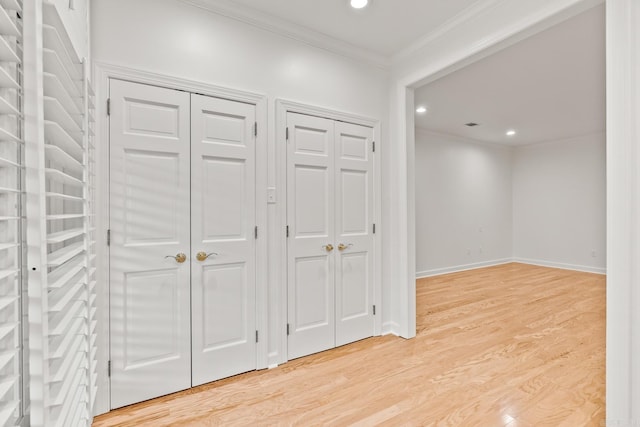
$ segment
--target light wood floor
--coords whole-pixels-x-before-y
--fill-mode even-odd
[[[500,266],[424,279],[417,281],[417,338],[410,340],[389,336],[374,338],[290,362],[275,369],[246,374],[112,412],[96,418],[94,426],[174,426],[285,425],[486,426],[561,426],[576,427],[605,425],[605,276],[516,264]]]

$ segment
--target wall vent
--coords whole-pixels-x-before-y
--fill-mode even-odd
[[[473,122],[468,122],[470,123],[466,123],[465,126],[472,127],[477,126],[480,124]]]

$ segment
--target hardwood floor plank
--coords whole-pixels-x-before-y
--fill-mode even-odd
[[[111,412],[95,418],[94,426],[222,426],[245,425],[284,426],[341,425],[434,426],[599,426],[605,418],[605,276],[512,263],[499,266],[417,280],[417,337],[411,341],[391,336],[376,337],[332,350],[295,360],[274,369],[245,374]]]

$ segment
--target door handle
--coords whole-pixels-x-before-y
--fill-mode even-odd
[[[346,244],[341,243],[338,245],[338,249],[341,251],[342,251],[349,248],[353,246],[353,244],[349,243],[345,245]]]
[[[218,256],[217,255],[219,254],[214,252],[207,254],[206,252],[202,251],[201,251],[196,254],[196,259],[199,261],[205,261],[206,259],[212,255]]]
[[[183,263],[185,262],[187,258],[185,254],[183,253],[177,253],[179,254],[165,256],[165,260],[167,258],[172,258],[178,263]]]
[[[328,252],[331,252],[334,248],[332,244],[326,244],[328,245],[324,245],[323,248],[324,249]]]

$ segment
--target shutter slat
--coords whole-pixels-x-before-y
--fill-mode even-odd
[[[81,187],[85,184],[81,180],[74,177],[68,174],[57,169],[47,168],[45,170],[47,178],[52,180],[56,182],[77,187]]]
[[[4,7],[5,9],[10,10],[21,11],[22,9],[22,4],[20,1],[16,0],[0,0],[0,6]]]
[[[9,101],[3,97],[0,96],[0,115],[14,115],[18,116],[20,115],[20,111]]]
[[[6,69],[0,66],[0,87],[8,89],[16,89],[16,90],[20,89],[20,85],[13,76],[12,77]]]
[[[44,48],[43,52],[44,66],[44,71],[56,75],[61,83],[65,88],[66,92],[72,96],[80,96],[80,88],[78,84],[78,80],[75,80],[69,73],[68,69],[64,66],[63,61],[58,53],[53,50]]]
[[[55,294],[51,293],[49,296],[51,300],[51,304],[49,308],[49,312],[52,313],[60,312],[66,309],[66,307],[78,294],[83,288],[85,283],[85,278],[83,274],[79,277],[74,285],[69,285],[62,289],[57,292],[62,293],[57,302],[54,299]]]
[[[82,158],[82,146],[78,143],[76,139],[63,129],[58,123],[50,121],[45,121],[45,138],[48,144],[57,146],[63,150],[69,155],[77,159]]]
[[[48,255],[47,265],[51,267],[59,266],[65,263],[83,252],[84,252],[84,242],[79,242],[64,247],[53,252]]]
[[[84,167],[81,162],[80,162],[73,157],[68,154],[58,146],[49,144],[45,144],[45,148],[48,158],[67,169],[77,173],[83,173]]]
[[[45,120],[53,121],[57,123],[68,133],[72,136],[76,134],[78,139],[74,138],[77,141],[81,141],[82,130],[77,118],[72,117],[65,109],[59,100],[51,97],[45,96],[44,99],[44,114]],[[0,113],[2,110],[2,105],[0,102]]]
[[[8,36],[13,37],[19,37],[21,33],[19,29],[15,23],[11,18],[7,12],[4,7],[0,7],[0,35]]]
[[[61,243],[68,240],[84,235],[84,230],[81,228],[74,228],[76,229],[65,230],[58,232],[49,234],[47,237],[47,243]]]
[[[63,85],[59,77],[53,73],[45,72],[44,75],[44,92],[45,96],[49,96],[58,99],[67,111],[71,114],[81,115],[81,106],[78,102],[82,99],[75,93],[69,93],[68,89]]]
[[[21,62],[19,57],[15,49],[11,45],[9,41],[4,37],[0,36],[0,61],[6,62],[17,63]]]

